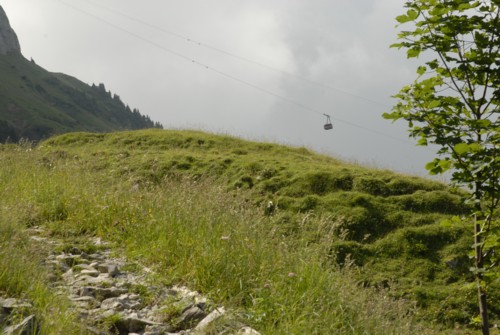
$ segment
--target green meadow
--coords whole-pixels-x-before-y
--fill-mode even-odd
[[[476,293],[469,270],[472,224],[445,225],[444,220],[469,212],[461,200],[461,192],[439,182],[351,164],[301,148],[247,141],[231,137],[191,131],[142,130],[102,134],[71,133],[51,138],[34,146],[27,142],[0,145],[0,295],[22,297],[32,300],[45,334],[70,334],[80,327],[65,297],[55,294],[50,286],[42,260],[46,251],[44,246],[30,242],[28,229],[36,226],[43,227],[48,235],[72,245],[97,236],[111,243],[116,252],[152,269],[158,274],[157,281],[164,285],[183,284],[234,311],[239,319],[264,334],[469,334],[475,330],[472,320],[476,315]],[[492,324],[500,320],[500,290],[497,284],[489,293]]]

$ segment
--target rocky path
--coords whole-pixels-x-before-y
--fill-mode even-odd
[[[42,229],[33,229],[31,238],[36,243],[50,244],[53,251],[47,257],[45,262],[50,271],[54,289],[61,295],[66,295],[72,302],[72,306],[88,330],[90,334],[141,334],[145,335],[176,334],[237,334],[260,335],[253,329],[238,323],[230,327],[222,327],[223,330],[217,330],[213,325],[215,321],[230,315],[223,306],[217,306],[198,293],[183,287],[164,287],[152,285],[149,279],[152,274],[150,270],[128,262],[124,259],[113,257],[109,247],[99,239],[93,240],[89,247],[83,248],[75,246],[63,247],[62,242],[51,240],[40,236]],[[19,323],[8,325],[2,331],[6,334],[36,334],[36,315],[31,315]],[[6,297],[0,297],[0,325],[17,308],[25,308],[30,305],[30,301],[22,301]]]

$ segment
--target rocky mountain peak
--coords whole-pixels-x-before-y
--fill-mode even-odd
[[[11,27],[7,16],[1,5],[0,5],[0,55],[13,54],[20,54],[21,50],[19,42],[16,34]]]

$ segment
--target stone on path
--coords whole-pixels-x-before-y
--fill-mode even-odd
[[[184,310],[180,317],[179,317],[176,328],[179,330],[183,330],[191,328],[197,324],[200,321],[208,315],[199,307],[195,305]]]
[[[247,326],[242,328],[238,331],[237,335],[262,335],[259,332],[250,327]]]
[[[219,307],[221,308],[218,308],[213,311],[202,320],[198,324],[198,325],[193,329],[197,331],[201,331],[204,329],[211,323],[225,314],[225,310],[224,307]]]

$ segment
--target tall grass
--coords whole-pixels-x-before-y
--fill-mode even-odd
[[[420,324],[418,310],[412,302],[393,298],[394,294],[388,290],[364,289],[356,280],[357,267],[351,266],[340,267],[332,261],[331,242],[335,237],[330,218],[306,214],[290,217],[287,223],[310,233],[304,235],[287,233],[278,217],[265,215],[264,210],[241,194],[227,191],[227,187],[208,178],[168,175],[153,183],[138,183],[138,171],[127,173],[110,168],[115,162],[92,161],[92,157],[83,157],[12,146],[1,146],[2,165],[0,169],[1,210],[0,291],[11,295],[25,297],[35,301],[35,309],[41,313],[45,333],[76,333],[67,329],[74,326],[73,318],[63,298],[54,295],[47,283],[41,263],[43,252],[34,249],[39,247],[28,240],[24,228],[40,224],[53,235],[70,241],[81,237],[99,236],[111,242],[130,257],[155,269],[164,283],[182,283],[207,295],[216,302],[237,310],[240,320],[267,334],[431,334],[439,332]]]
[[[44,257],[47,253],[43,246],[30,240],[23,227],[18,224],[16,217],[12,217],[6,209],[2,208],[0,212],[0,296],[7,298],[14,297],[29,301],[33,306],[15,311],[10,317],[10,322],[15,323],[30,315],[35,315],[41,334],[87,334],[86,330],[78,323],[76,316],[69,307],[69,302],[64,296],[58,295],[50,283],[47,271],[43,266]]]

